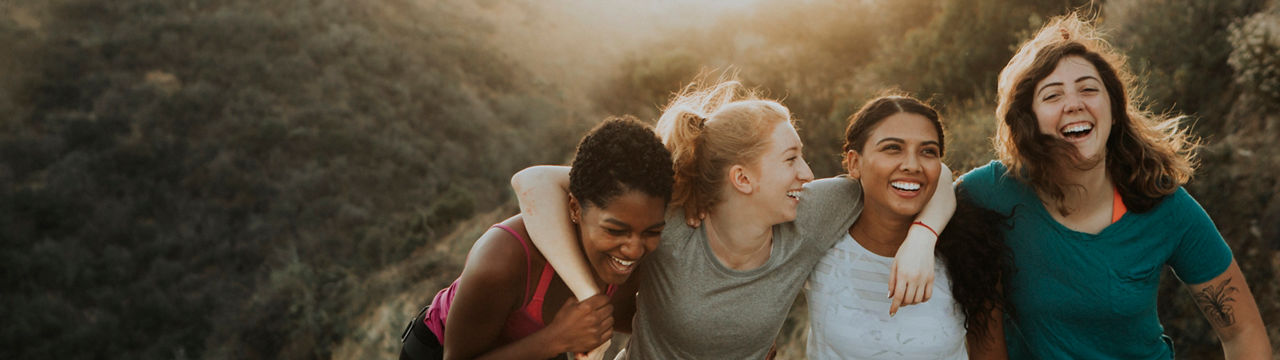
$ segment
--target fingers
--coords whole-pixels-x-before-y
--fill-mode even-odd
[[[925,284],[919,284],[914,287],[914,295],[911,300],[910,305],[918,304],[924,302],[925,290]]]
[[[894,297],[895,292],[897,284],[897,263],[896,258],[891,266],[890,276],[888,284],[888,292],[887,297],[892,298]]]
[[[890,316],[894,316],[903,303],[905,296],[911,291],[904,279],[899,278],[895,281],[896,287],[892,298],[893,298],[889,312]]]
[[[926,302],[930,300],[932,295],[933,281],[930,281],[924,284],[926,285],[924,286],[925,290],[924,297],[922,301],[922,302]]]
[[[602,293],[593,296],[585,300],[581,303],[584,307],[595,310],[610,306],[610,297],[607,295]]]

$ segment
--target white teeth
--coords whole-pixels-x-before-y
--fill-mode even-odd
[[[628,267],[632,265],[635,261],[633,260],[629,261],[627,260],[623,260],[616,257],[611,257],[613,260],[626,267]]]
[[[907,191],[915,191],[921,189],[921,184],[912,182],[896,181],[891,183],[891,186],[897,189]]]
[[[1063,129],[1063,134],[1068,134],[1086,131],[1092,129],[1093,127],[1091,124],[1083,123],[1069,126]]]
[[[789,191],[785,194],[789,197],[799,199],[801,191]]]

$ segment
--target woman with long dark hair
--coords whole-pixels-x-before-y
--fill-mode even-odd
[[[850,118],[845,138],[843,164],[848,176],[820,181],[856,183],[861,189],[862,214],[824,255],[811,275],[807,294],[810,326],[806,354],[810,359],[936,359],[1005,358],[1005,350],[1000,316],[1004,305],[997,285],[1007,274],[1007,250],[1002,241],[1003,215],[977,207],[961,193],[957,194],[958,207],[947,228],[940,235],[937,251],[941,264],[933,280],[934,296],[928,302],[903,309],[893,316],[886,311],[892,303],[877,291],[890,281],[890,268],[909,229],[926,226],[913,222],[939,184],[946,141],[941,120],[935,109],[909,96],[887,95],[870,100]]]
[[[1016,312],[1004,322],[1010,357],[1048,359],[1165,359],[1173,357],[1173,347],[1158,319],[1156,297],[1162,271],[1167,265],[1188,288],[1221,340],[1227,358],[1271,359],[1271,349],[1256,302],[1225,241],[1201,206],[1182,187],[1193,174],[1195,144],[1176,120],[1141,110],[1123,59],[1095,31],[1094,26],[1073,14],[1053,19],[1022,47],[999,75],[996,148],[999,160],[965,174],[959,186],[981,206],[1013,216],[1004,240],[1012,250],[1016,272],[1004,285]]]

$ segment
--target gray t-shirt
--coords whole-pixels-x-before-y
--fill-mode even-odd
[[[798,208],[796,221],[774,225],[771,257],[761,267],[739,272],[724,266],[712,253],[703,227],[693,228],[685,225],[683,211],[669,211],[661,242],[656,251],[648,255],[639,271],[640,281],[633,335],[627,348],[628,358],[636,359],[761,359],[766,356],[778,333],[792,304],[815,265],[853,223],[861,211],[861,188],[855,180],[840,177],[819,180],[805,185]]]

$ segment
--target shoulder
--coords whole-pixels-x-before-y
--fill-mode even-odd
[[[665,225],[662,232],[662,244],[672,240],[686,238],[694,232],[695,228],[688,225],[685,216],[685,210],[673,207],[668,209],[665,218]]]
[[[1154,214],[1159,214],[1159,217],[1170,219],[1181,219],[1189,217],[1199,217],[1203,216],[1207,218],[1205,211],[1201,205],[1185,188],[1180,186],[1174,192],[1159,199],[1159,203],[1152,209]]]
[[[516,215],[499,224],[513,230],[514,234],[496,226],[489,228],[473,245],[467,257],[461,280],[488,288],[493,287],[521,286],[526,281],[530,258],[537,254],[530,244],[522,244],[521,239],[516,237],[515,233],[527,240],[528,235],[520,216]],[[531,253],[526,257],[526,246]]]
[[[960,177],[956,186],[957,196],[967,198],[982,207],[1007,212],[1006,208],[1018,203],[1038,201],[1032,189],[1009,175],[1007,166],[998,161],[992,161],[986,165],[974,169]]]
[[[978,188],[995,186],[1001,180],[1005,177],[1008,169],[1004,164],[997,160],[993,160],[987,164],[973,169],[959,178],[960,184]]]

